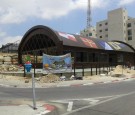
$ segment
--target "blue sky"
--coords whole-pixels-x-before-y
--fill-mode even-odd
[[[86,27],[87,13],[87,0],[26,0],[1,0],[0,7],[0,46],[7,43],[14,42],[21,39],[23,36],[27,31],[29,29],[34,26],[39,25],[44,25],[49,27],[55,30],[70,33],[78,33],[83,29]],[[107,12],[114,9],[122,7],[126,8],[128,12],[128,15],[135,18],[135,12],[134,14],[135,8],[135,0],[91,0],[92,5],[92,25],[95,26],[97,22],[103,20],[107,18]]]

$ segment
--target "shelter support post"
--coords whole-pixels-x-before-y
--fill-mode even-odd
[[[82,63],[82,76],[84,76],[84,65]]]
[[[73,64],[74,66],[74,77],[75,75],[75,63]]]
[[[97,74],[97,63],[96,65],[96,76]]]
[[[92,64],[91,67],[91,77],[93,75],[92,68]]]
[[[135,69],[135,51],[134,53],[134,71]]]
[[[24,66],[24,77],[26,77],[25,65]]]

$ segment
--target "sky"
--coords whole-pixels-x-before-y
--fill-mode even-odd
[[[0,3],[0,47],[8,43],[12,43],[22,39],[23,35],[31,28],[34,26],[38,25],[42,25],[47,26],[57,31],[59,31],[73,34],[77,34],[87,26],[87,0],[26,0],[1,0]],[[134,14],[135,8],[135,0],[91,0],[91,15],[92,19],[91,24],[92,26],[96,26],[96,22],[107,19],[107,12],[114,9],[121,8],[126,8],[130,17],[134,17],[135,19],[135,12]]]

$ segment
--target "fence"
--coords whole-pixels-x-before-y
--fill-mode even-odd
[[[108,72],[109,72],[118,65],[126,66],[125,65],[124,63],[104,63],[92,62],[90,63],[74,63],[72,68],[72,72],[70,73],[66,73],[69,74],[75,74],[73,75],[80,74],[81,76],[90,75],[92,76],[93,75],[103,74],[102,73],[108,74]],[[40,63],[36,63],[34,64],[33,62],[32,66],[34,70],[34,74],[36,74],[35,71],[35,69],[39,69],[39,68],[41,69],[43,65]],[[25,70],[24,72],[24,77],[25,75]],[[67,74],[65,73],[60,73],[63,74]]]
[[[82,76],[85,76],[85,73],[89,74],[88,73],[92,76],[93,75],[97,75],[103,73],[109,74],[107,73],[110,72],[112,70],[114,70],[112,69],[118,65],[122,65],[125,66],[124,63],[97,63],[91,62],[93,63],[74,63],[73,66],[73,71],[75,76],[77,72],[78,74],[78,72],[81,73]]]

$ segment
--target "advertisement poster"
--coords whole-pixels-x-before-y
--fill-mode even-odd
[[[53,56],[51,55],[43,54],[43,73],[48,73],[46,74],[51,73],[60,73],[71,72],[72,71],[72,67],[71,54],[69,53],[64,55],[58,56]]]

